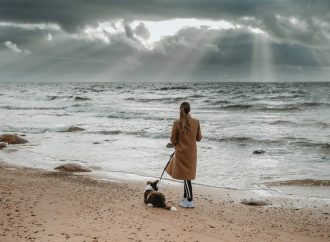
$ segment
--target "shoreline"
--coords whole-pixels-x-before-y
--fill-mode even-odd
[[[233,198],[235,198],[235,202],[239,202],[243,199],[248,199],[252,198],[254,199],[279,201],[288,200],[295,206],[300,207],[301,205],[300,201],[304,200],[306,202],[305,206],[321,206],[326,205],[330,206],[330,197],[325,197],[303,194],[299,193],[293,194],[289,191],[285,192],[282,188],[300,189],[304,189],[308,188],[313,189],[324,189],[329,186],[313,186],[309,187],[304,185],[300,186],[279,186],[269,187],[265,185],[254,188],[236,188],[196,183],[192,180],[194,190],[199,191],[206,189],[207,190],[223,193],[230,193]],[[109,171],[94,169],[91,166],[92,172],[71,173],[78,176],[84,176],[91,179],[95,179],[96,181],[115,182],[127,184],[137,184],[143,187],[147,180],[155,180],[160,178],[148,176],[144,176],[132,173],[119,171]],[[54,169],[49,167],[45,168],[35,167],[31,167],[23,165],[13,164],[2,161],[0,161],[0,166],[11,167],[21,169],[27,169],[38,170],[48,172],[59,172]],[[177,189],[180,190],[183,186],[181,181],[170,178],[163,177],[161,186],[173,186]],[[279,181],[274,183],[280,183]]]
[[[328,205],[330,206],[330,198],[326,197],[314,196],[302,194],[292,194],[283,192],[279,189],[267,187],[263,188],[252,188],[248,189],[217,186],[208,185],[206,184],[196,183],[192,181],[193,186],[194,190],[199,192],[203,190],[218,192],[222,194],[229,193],[235,198],[235,202],[239,202],[243,199],[255,198],[260,199],[268,199],[272,198],[272,200],[277,201],[288,200],[295,204],[297,200],[304,200],[308,206],[312,206],[319,205],[319,206]],[[83,174],[93,179],[110,182],[129,183],[135,183],[143,185],[147,180],[155,180],[160,178],[143,176],[131,173],[118,172],[98,171],[92,171],[91,173]],[[181,181],[167,178],[163,178],[161,182],[161,188],[165,183],[165,187],[172,186],[180,190],[184,184]],[[124,178],[123,174],[129,176]],[[300,206],[299,203],[297,203],[297,206]],[[296,188],[293,185],[292,188]]]
[[[275,197],[293,199],[312,199],[325,202],[330,205],[330,190],[328,189],[330,182],[329,178],[305,177],[289,180],[284,179],[266,181],[263,183],[249,184],[245,187],[238,187],[233,184],[233,186],[226,186],[205,184],[201,183],[204,181],[194,182],[194,186],[199,186],[207,188],[226,189],[232,191],[238,191],[248,195],[250,192],[252,196],[269,197]],[[139,174],[117,170],[119,171],[107,171],[96,165],[86,164],[82,161],[77,160],[73,160],[72,163],[77,163],[92,169],[91,176],[97,177],[102,174],[98,179],[102,179],[112,181],[134,182],[135,180],[144,181],[150,177]],[[21,145],[19,143],[16,147],[10,146],[3,150],[8,157],[5,156],[6,159],[0,159],[0,163],[4,162],[14,166],[21,167],[37,168],[44,169],[48,171],[53,171],[53,168],[61,163],[51,165],[40,165],[42,160],[37,160],[40,162],[32,166],[26,166],[25,161],[21,160],[18,164],[10,161],[18,157],[10,157],[11,152],[25,150],[20,148],[20,146],[26,146],[25,144]],[[319,182],[325,181],[327,185],[315,185],[309,186],[309,184],[299,184],[299,182],[307,181],[312,180]],[[178,182],[165,176],[162,180],[175,185]],[[24,157],[24,155],[20,153],[20,157]],[[289,182],[295,181],[297,185],[294,182],[291,184]],[[150,178],[157,179],[157,177],[152,177]],[[34,144],[33,143],[28,144],[29,145]],[[70,163],[70,160],[66,161]],[[58,159],[62,161],[64,160]]]
[[[1,193],[0,202],[0,241],[126,241],[314,241],[330,241],[330,206],[326,204],[314,204],[309,201],[278,198],[271,200],[272,206],[247,206],[238,202],[238,198],[243,196],[241,192],[226,189],[195,186],[194,190],[196,209],[184,209],[177,206],[182,194],[181,186],[162,182],[161,191],[166,197],[168,203],[178,208],[177,212],[167,211],[163,209],[147,207],[143,202],[144,181],[132,181],[112,182],[94,179],[88,176],[29,168],[21,168],[0,163],[0,189]]]

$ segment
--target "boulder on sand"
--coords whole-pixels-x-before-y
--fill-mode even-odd
[[[258,200],[251,198],[252,199],[247,199],[249,200],[245,199],[241,200],[241,204],[253,206],[265,206],[270,205],[272,204],[266,201]]]
[[[4,135],[0,135],[0,142],[4,142],[10,144],[21,144],[28,143],[28,141],[14,134],[2,134]]]
[[[6,148],[7,145],[5,144],[7,143],[1,142],[0,143],[0,149]]]
[[[263,150],[256,150],[252,153],[255,154],[263,154],[266,152]]]
[[[88,168],[80,165],[79,164],[71,163],[68,163],[61,165],[53,169],[65,172],[89,172],[92,170]]]
[[[63,131],[66,132],[75,132],[84,131],[85,129],[78,127],[74,126],[70,126],[70,127]]]

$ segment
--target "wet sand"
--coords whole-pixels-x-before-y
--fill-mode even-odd
[[[178,202],[181,198],[181,187],[164,184],[161,190],[165,195],[168,201],[178,208],[178,212],[168,211],[163,209],[147,207],[143,202],[144,182],[127,182],[123,183],[99,181],[84,176],[58,172],[12,167],[1,164],[0,171],[0,242],[23,241],[159,241],[208,241],[297,241],[301,242],[330,241],[330,207],[326,204],[296,206],[289,200],[275,200],[272,206],[249,206],[241,204],[232,197],[239,196],[239,192],[232,194],[225,189],[216,189],[199,187],[194,190],[196,209],[186,209],[178,207]]]

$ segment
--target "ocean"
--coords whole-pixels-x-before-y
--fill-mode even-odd
[[[24,136],[30,143],[22,145],[13,145],[0,152],[0,161],[23,166],[50,169],[68,162],[74,162],[92,168],[94,173],[107,177],[136,178],[159,177],[173,149],[167,147],[173,121],[179,117],[179,105],[183,100],[191,103],[191,115],[200,120],[203,139],[198,145],[198,163],[197,178],[194,182],[202,185],[256,191],[263,193],[318,197],[322,199],[330,199],[329,183],[330,177],[330,83],[203,83],[115,83],[0,83],[0,133],[16,133]],[[306,186],[306,179],[314,179],[311,186]],[[275,184],[283,181],[288,183],[283,187]],[[263,154],[253,154],[257,150],[265,151]],[[324,181],[325,186],[318,186],[320,180]],[[170,179],[167,174],[164,179]]]

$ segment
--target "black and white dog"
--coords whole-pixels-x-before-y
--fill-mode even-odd
[[[175,207],[166,205],[166,201],[165,196],[160,192],[158,192],[158,184],[159,180],[153,181],[155,182],[148,181],[144,193],[144,202],[149,205],[147,206],[154,207],[158,207],[166,209],[166,210],[177,211],[177,210]]]

